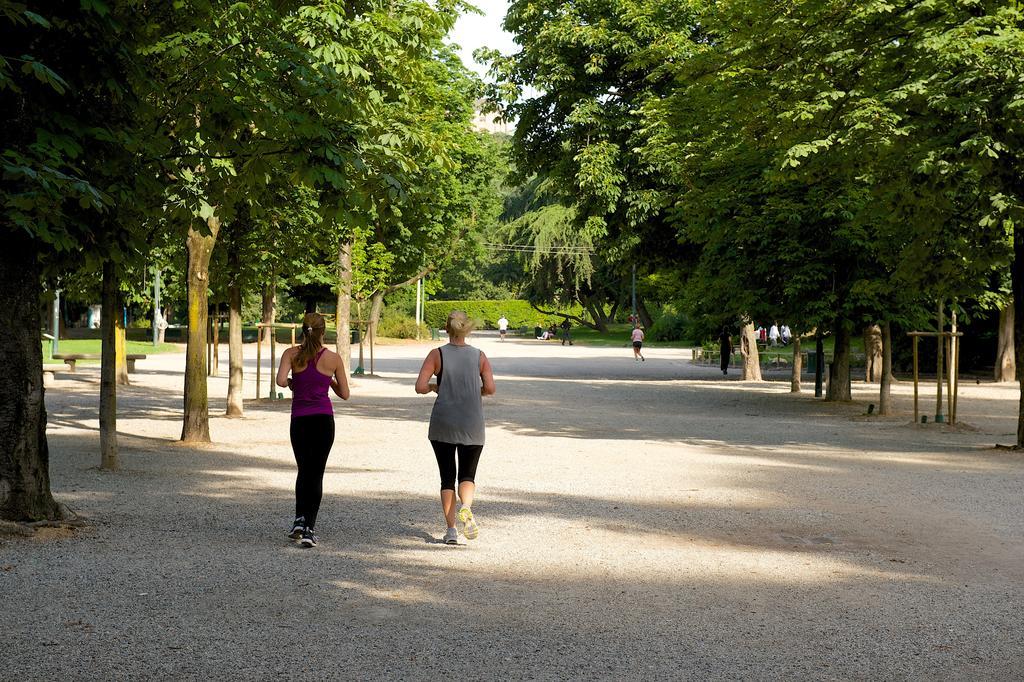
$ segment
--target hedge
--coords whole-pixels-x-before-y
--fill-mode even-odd
[[[464,310],[470,318],[475,320],[478,328],[497,329],[497,321],[503,313],[508,320],[510,329],[541,327],[547,327],[553,323],[558,324],[563,319],[555,315],[545,315],[532,308],[529,302],[524,300],[511,299],[509,300],[427,301],[424,306],[424,319],[427,326],[443,329],[449,313],[453,310]],[[563,311],[569,314],[581,316],[582,310],[579,306]]]

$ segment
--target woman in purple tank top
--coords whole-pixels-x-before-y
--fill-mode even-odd
[[[322,346],[326,328],[323,316],[317,313],[307,313],[303,319],[303,335],[301,346],[288,348],[282,355],[276,381],[278,386],[291,388],[293,395],[291,409],[290,438],[298,469],[295,491],[296,497],[296,513],[289,537],[299,540],[304,547],[315,547],[318,540],[314,532],[316,520],[322,496],[323,478],[328,457],[333,444],[335,429],[332,404],[328,388],[345,401],[350,395],[344,364],[339,355]]]

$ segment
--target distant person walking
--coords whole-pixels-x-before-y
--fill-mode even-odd
[[[295,487],[296,505],[295,517],[289,536],[308,548],[317,546],[318,540],[314,531],[322,496],[324,471],[336,435],[332,403],[327,391],[330,387],[342,400],[348,400],[350,395],[344,363],[339,355],[323,346],[326,325],[323,316],[317,313],[307,313],[303,319],[301,346],[287,348],[282,355],[276,379],[277,386],[289,387],[292,391],[290,438],[298,470]]]
[[[418,394],[438,393],[431,414],[428,436],[437,461],[441,482],[441,507],[447,526],[443,541],[447,544],[458,544],[459,528],[455,527],[457,520],[465,538],[472,540],[479,536],[479,527],[472,511],[477,466],[485,441],[485,429],[481,396],[494,394],[496,390],[490,362],[482,351],[466,343],[466,338],[474,327],[464,311],[453,311],[448,316],[445,327],[450,339],[448,344],[430,351],[424,361],[416,381],[415,389]],[[456,480],[458,484],[457,494],[461,505],[456,510]],[[436,383],[429,381],[433,375],[437,377]]]
[[[631,332],[631,338],[635,361],[646,361],[641,351],[642,351],[643,342],[645,337],[644,332],[638,323]]]
[[[504,341],[508,330],[509,322],[507,318],[503,314],[497,321],[500,339],[500,341]]]
[[[727,327],[723,326],[720,334],[718,338],[720,354],[720,365],[723,375],[727,375],[727,372],[733,350],[733,345],[731,335]]]
[[[768,334],[770,345],[774,347],[780,345],[781,334],[777,322],[773,322]]]
[[[570,331],[571,329],[571,324],[568,318],[564,318],[560,326],[562,331],[561,345],[565,345],[567,341],[571,347],[573,344]]]

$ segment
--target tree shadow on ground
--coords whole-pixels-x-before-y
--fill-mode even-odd
[[[485,534],[475,544],[456,548],[436,544],[438,504],[431,480],[416,493],[356,486],[365,471],[332,466],[321,514],[322,544],[305,552],[283,537],[291,500],[288,473],[279,458],[212,447],[179,449],[173,456],[128,445],[124,454],[127,472],[82,472],[82,464],[63,454],[55,464],[76,486],[67,492],[98,525],[80,537],[48,543],[20,539],[3,545],[3,590],[21,609],[3,611],[5,672],[18,678],[87,670],[95,658],[112,677],[144,669],[152,676],[328,676],[423,679],[451,673],[454,654],[462,677],[515,679],[616,678],[745,678],[1013,676],[1021,671],[1019,571],[968,581],[972,560],[929,535],[928,508],[908,518],[909,538],[898,531],[887,535],[844,505],[792,487],[787,468],[766,469],[742,501],[712,503],[697,496],[674,500],[614,499],[483,484],[478,508]],[[823,455],[817,463],[847,489],[884,480]],[[931,521],[954,545],[974,531],[947,518]],[[84,436],[57,434],[52,445],[58,453],[81,450]],[[48,643],[45,658],[7,656]],[[724,469],[712,483],[728,486],[735,472]],[[915,503],[907,497],[892,504],[906,515]],[[261,482],[252,471],[278,471]],[[1000,568],[1016,563],[1004,555]]]

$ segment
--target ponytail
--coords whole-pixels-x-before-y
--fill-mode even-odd
[[[303,318],[302,329],[303,333],[299,351],[292,359],[291,366],[293,373],[305,370],[311,360],[314,360],[322,347],[326,329],[326,325],[323,316],[317,313],[306,313]]]

